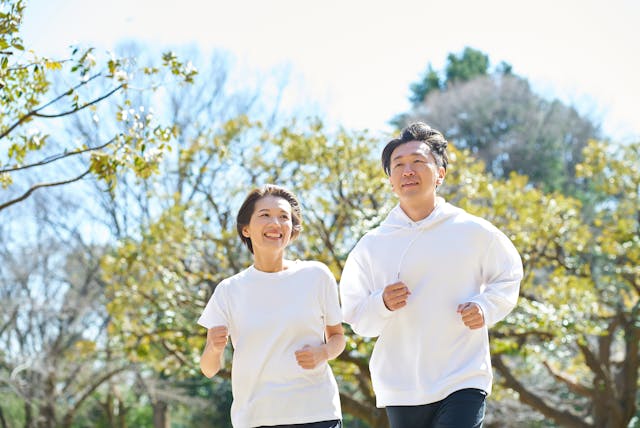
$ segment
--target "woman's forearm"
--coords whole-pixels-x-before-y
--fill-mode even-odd
[[[211,345],[208,342],[201,356],[200,363],[200,367],[203,374],[209,378],[210,378],[217,374],[221,368],[221,361],[222,353],[224,349],[218,351]]]
[[[345,337],[343,333],[335,333],[328,337],[327,342],[323,346],[325,347],[327,354],[327,359],[330,360],[334,359],[340,355],[343,351],[345,347],[346,341]]]

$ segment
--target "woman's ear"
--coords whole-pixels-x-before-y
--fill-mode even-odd
[[[249,238],[249,232],[247,228],[245,226],[242,230],[242,235],[247,238]]]

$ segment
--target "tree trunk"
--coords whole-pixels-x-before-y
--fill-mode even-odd
[[[39,409],[38,419],[37,428],[53,428],[56,426],[55,399],[55,377],[51,374],[45,379],[44,398],[44,404]]]
[[[33,428],[34,426],[33,415],[31,406],[27,399],[24,403],[25,418],[25,422],[24,427],[27,428]]]
[[[169,405],[164,401],[161,400],[152,402],[153,414],[153,420],[154,428],[170,428],[170,422]]]
[[[0,408],[0,423],[2,428],[8,428],[6,423],[2,409],[1,405]]]

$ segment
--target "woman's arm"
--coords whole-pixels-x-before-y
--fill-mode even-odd
[[[200,364],[201,370],[205,376],[210,378],[217,374],[221,367],[221,356],[228,341],[228,329],[224,326],[216,326],[207,330],[207,339],[204,350],[201,357]]]
[[[295,353],[298,364],[303,368],[308,369],[312,369],[329,360],[334,359],[342,353],[346,345],[342,324],[339,324],[325,327],[326,343],[318,346],[314,346],[306,345]]]

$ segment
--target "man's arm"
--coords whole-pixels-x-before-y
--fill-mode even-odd
[[[371,273],[360,259],[355,249],[349,256],[343,270],[340,285],[340,292],[344,322],[349,323],[357,334],[367,337],[374,337],[378,336],[393,313],[385,304],[383,297],[384,289],[372,290],[373,284]]]
[[[469,301],[478,305],[480,313],[486,325],[490,327],[504,318],[516,305],[519,293],[519,289],[523,274],[523,268],[521,259],[517,251],[509,239],[501,232],[497,231],[483,260],[482,267],[482,276],[485,287],[483,292],[473,297]]]

